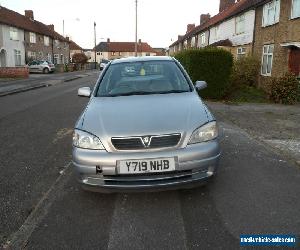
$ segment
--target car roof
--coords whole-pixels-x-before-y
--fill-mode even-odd
[[[113,60],[111,63],[112,64],[124,63],[131,62],[139,62],[144,61],[142,62],[149,61],[171,61],[173,60],[172,57],[166,56],[144,56],[140,57],[130,57],[118,59]]]

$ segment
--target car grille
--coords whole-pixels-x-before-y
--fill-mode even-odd
[[[151,136],[147,136],[149,139],[149,144],[147,144],[143,143],[143,137],[119,138],[112,138],[111,141],[114,147],[118,150],[133,150],[144,149],[151,148],[149,149],[158,148],[173,147],[177,145],[179,143],[181,136],[181,134],[169,134],[171,135]]]

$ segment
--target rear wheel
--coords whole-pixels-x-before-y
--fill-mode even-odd
[[[44,68],[43,71],[44,74],[48,74],[49,73],[49,69],[48,68]]]

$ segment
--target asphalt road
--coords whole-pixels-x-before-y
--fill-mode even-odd
[[[300,168],[255,139],[241,129],[221,118],[220,123],[223,132],[222,139],[223,152],[218,175],[209,185],[190,190],[173,191],[154,193],[120,194],[101,194],[82,191],[76,182],[73,170],[70,164],[71,156],[71,137],[73,125],[89,99],[76,97],[76,89],[81,86],[92,86],[97,76],[95,75],[69,82],[0,98],[0,215],[0,243],[5,248],[24,249],[239,249],[239,234],[300,234]]]

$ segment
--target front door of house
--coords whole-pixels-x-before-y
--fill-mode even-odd
[[[300,49],[298,48],[293,48],[290,50],[289,59],[289,67],[290,71],[296,75],[296,76],[300,76]]]
[[[6,67],[6,53],[4,49],[3,48],[0,52],[0,66],[2,67]]]

